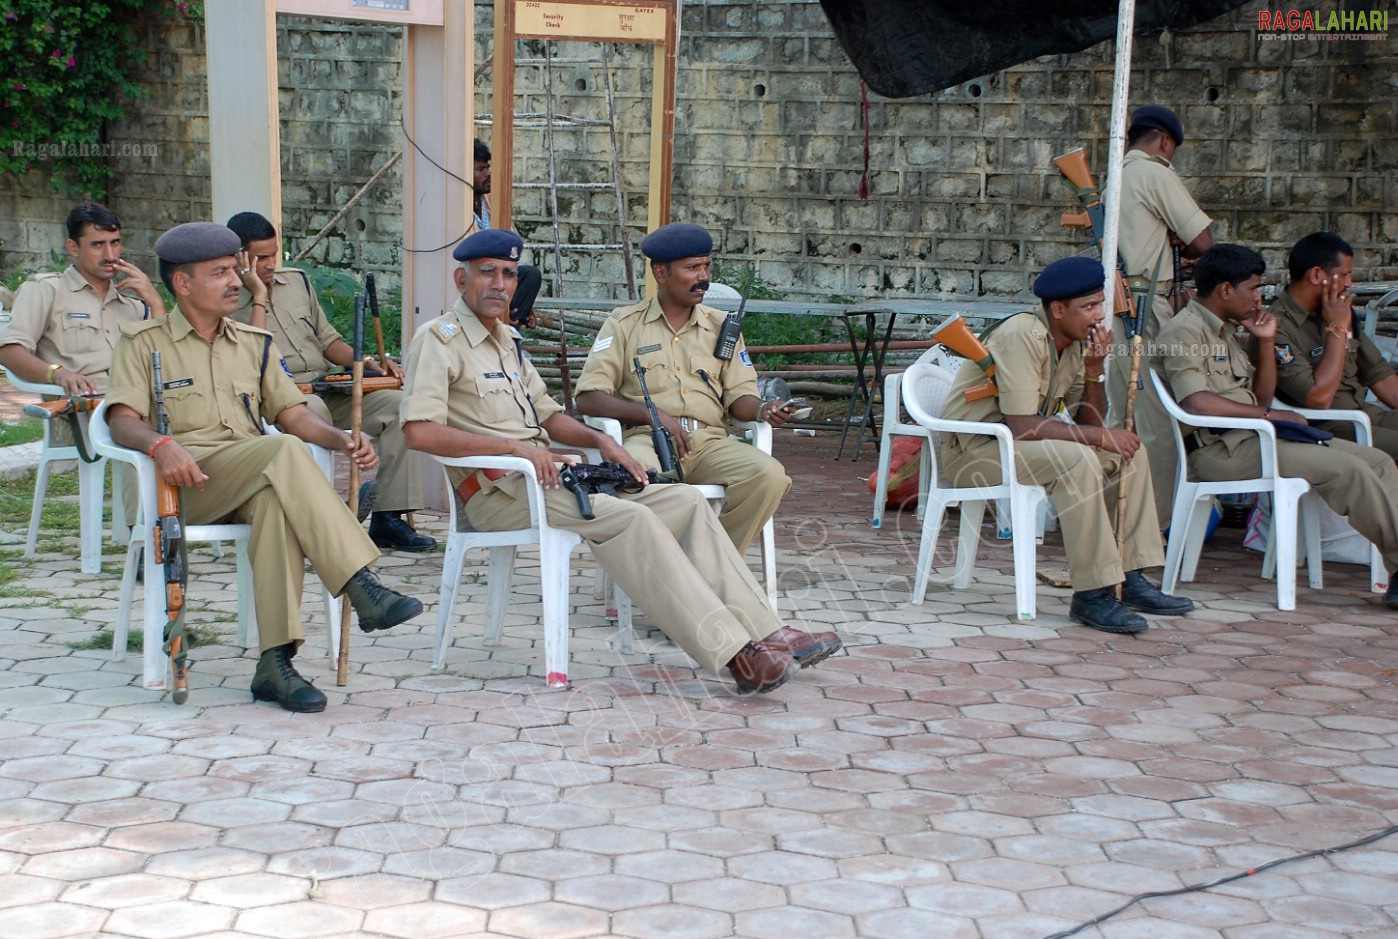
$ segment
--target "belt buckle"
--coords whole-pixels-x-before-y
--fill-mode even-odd
[[[679,422],[680,426],[688,433],[692,433],[698,430],[698,422],[693,419],[685,417],[680,417]]]

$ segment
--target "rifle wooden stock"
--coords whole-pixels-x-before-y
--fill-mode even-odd
[[[1060,220],[1061,227],[1070,228],[1089,228],[1091,224],[1090,216],[1085,212],[1079,212],[1077,213],[1062,213]]]
[[[49,420],[70,414],[94,411],[102,401],[102,396],[72,396],[72,397],[25,404],[23,411],[28,416]]]
[[[931,338],[960,355],[976,363],[986,375],[986,383],[966,390],[963,395],[967,401],[981,400],[998,396],[998,388],[994,381],[996,366],[992,355],[970,329],[961,314],[956,314],[931,333]]]
[[[355,378],[353,374],[328,375],[311,383],[301,383],[296,386],[304,394],[338,393],[345,394],[353,394]],[[396,390],[402,388],[402,381],[396,377],[387,375],[360,377],[363,393],[384,390]],[[362,373],[362,361],[358,367]]]
[[[184,532],[184,516],[179,488],[165,480],[156,469],[157,508],[153,536],[155,562],[163,568],[166,598],[167,622],[164,630],[165,650],[169,656],[173,678],[172,698],[176,704],[186,703],[189,691],[187,672],[187,636],[184,624],[185,589],[187,582],[187,545]],[[160,353],[154,350],[151,354],[155,402],[156,431],[162,435],[168,435],[170,423],[164,400],[164,389]]]

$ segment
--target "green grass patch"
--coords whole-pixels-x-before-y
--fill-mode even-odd
[[[77,498],[79,489],[76,469],[51,475],[41,515],[41,528],[77,534],[79,528],[80,508]],[[32,508],[37,470],[31,470],[19,476],[0,479],[0,525],[26,526]]]
[[[44,422],[36,418],[26,418],[17,423],[10,423],[6,421],[0,421],[0,447],[5,447],[34,442],[43,438],[44,430]]]
[[[73,640],[65,643],[67,647],[76,651],[105,650],[111,648],[113,640],[112,632],[104,628],[90,636],[80,640]],[[192,649],[200,646],[221,644],[224,640],[220,633],[205,626],[186,626]],[[144,642],[144,632],[138,628],[132,628],[128,633],[126,646],[128,654],[143,652]]]

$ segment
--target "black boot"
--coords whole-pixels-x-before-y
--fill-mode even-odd
[[[1132,634],[1142,632],[1148,628],[1148,623],[1143,617],[1130,611],[1116,598],[1114,587],[1104,587],[1094,590],[1074,592],[1070,607],[1070,619],[1076,623],[1106,632],[1124,634]]]
[[[326,696],[303,678],[290,662],[295,653],[295,643],[290,643],[265,651],[261,656],[252,681],[251,692],[255,700],[274,701],[287,711],[312,713],[324,711],[327,701]]]
[[[1173,596],[1165,594],[1147,579],[1140,570],[1126,572],[1122,595],[1122,602],[1131,609],[1153,615],[1182,615],[1193,611],[1194,605],[1190,598]]]
[[[418,615],[424,610],[421,601],[385,587],[367,567],[357,572],[345,586],[345,594],[357,614],[360,629],[365,632],[389,629]]]
[[[1398,570],[1390,574],[1387,588],[1383,597],[1383,602],[1385,606],[1392,608],[1398,608]]]
[[[369,527],[369,535],[374,544],[383,550],[398,550],[416,553],[432,551],[437,545],[435,539],[417,532],[401,518],[401,512],[374,512]]]
[[[363,523],[373,510],[377,495],[377,486],[376,481],[370,480],[365,482],[360,486],[356,514],[358,522]]]

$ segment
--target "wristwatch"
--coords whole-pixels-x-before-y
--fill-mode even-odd
[[[1105,383],[1106,379],[1105,372],[1097,376],[1084,375],[1084,381],[1102,384],[1100,383]]]

